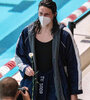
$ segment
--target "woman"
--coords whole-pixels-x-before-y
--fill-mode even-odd
[[[80,64],[77,47],[76,46],[72,36],[71,35],[69,30],[61,24],[58,24],[56,17],[57,15],[57,8],[55,2],[54,2],[51,0],[42,0],[39,4],[38,14],[39,18],[33,23],[24,29],[21,34],[19,38],[16,50],[16,57],[15,55],[17,65],[19,66],[23,78],[21,82],[21,86],[25,86],[29,88],[30,95],[32,95],[32,78],[33,76],[36,77],[37,81],[35,81],[34,88],[34,96],[33,96],[35,100],[77,100],[77,94],[78,94],[82,93],[81,84],[81,75]],[[34,68],[31,67],[33,67],[32,64],[30,56],[29,58],[29,53],[33,53]],[[38,81],[39,83],[36,82]]]

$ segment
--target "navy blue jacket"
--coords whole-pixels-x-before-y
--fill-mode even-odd
[[[82,84],[80,63],[79,54],[78,50],[72,35],[68,28],[66,27],[64,27],[61,31],[60,27],[59,29],[56,33],[53,38],[52,48],[53,52],[52,50],[53,67],[53,69],[57,71],[54,73],[54,76],[56,72],[57,75],[55,77],[57,78],[54,80],[56,87],[55,86],[56,90],[57,98],[59,100],[61,100],[59,94],[60,94],[58,88],[58,87],[63,89],[62,90],[65,100],[70,100],[70,95],[74,94],[78,94],[82,93]],[[36,69],[35,52],[35,43],[34,45],[35,34],[33,30],[34,24],[31,24],[31,25],[25,28],[22,32],[18,40],[18,41],[16,49],[16,53],[15,58],[16,62],[19,67],[21,74],[23,78],[21,82],[21,86],[27,86],[29,89],[30,95],[31,93],[32,84],[31,86],[32,81],[32,77],[29,77],[25,75],[25,70],[27,66],[31,66],[31,60],[28,53],[33,52],[34,56],[34,61],[35,71],[38,69]],[[59,86],[60,84],[60,82],[58,81],[61,81],[61,87]],[[58,36],[60,36],[59,41],[58,40]],[[58,69],[57,70],[54,68],[57,68],[58,66]],[[60,34],[58,35],[56,37],[56,34]],[[57,50],[57,46],[59,49]],[[55,48],[56,48],[54,51],[53,49]],[[32,44],[30,43],[31,41],[32,43]],[[29,45],[31,44],[32,46]],[[57,80],[58,78],[59,80]],[[30,39],[32,40],[29,40]]]

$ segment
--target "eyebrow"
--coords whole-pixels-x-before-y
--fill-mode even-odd
[[[45,15],[50,15],[50,13],[44,13]],[[42,11],[39,11],[40,14],[44,14],[43,13]]]

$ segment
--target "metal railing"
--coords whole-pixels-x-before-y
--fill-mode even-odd
[[[76,28],[76,24],[82,20],[87,16],[90,14],[90,10],[88,10],[85,14],[73,22],[69,22],[68,25],[68,26],[74,36],[74,28]]]

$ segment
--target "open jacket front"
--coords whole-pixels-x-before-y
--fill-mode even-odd
[[[81,80],[81,76],[80,61],[77,47],[76,46],[75,42],[69,30],[65,27],[63,29],[63,25],[61,23],[60,26],[57,32],[54,34],[52,44],[52,60],[54,73],[54,81],[56,94],[57,100],[70,100],[70,95],[74,94],[78,94],[82,93]],[[34,29],[34,23],[24,29],[21,34],[18,41],[16,49],[16,53],[15,58],[16,62],[19,67],[21,74],[23,78],[21,82],[21,86],[27,86],[29,89],[30,95],[32,91],[32,77],[29,77],[25,75],[25,70],[27,66],[31,66],[31,60],[29,56],[29,53],[33,53],[34,54],[33,58],[34,62],[34,71],[37,72],[36,62],[35,51],[35,33],[33,29]],[[37,85],[35,85],[35,88],[37,88]],[[34,98],[35,100],[35,97]]]

